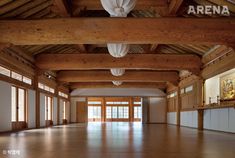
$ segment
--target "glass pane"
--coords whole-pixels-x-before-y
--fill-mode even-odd
[[[124,117],[122,118],[129,118],[129,107],[124,107]]]
[[[111,115],[111,108],[112,107],[108,106],[106,108],[106,118],[112,118]]]
[[[91,118],[93,118],[93,107],[92,106],[88,106],[88,116],[89,120]]]
[[[23,77],[23,82],[30,85],[32,84],[32,80],[31,79],[24,76]]]
[[[21,75],[17,73],[12,71],[12,76],[11,77],[17,80],[22,81],[22,75]]]
[[[11,115],[13,115],[11,117],[13,122],[16,121],[16,88],[14,87],[11,88],[12,92],[12,97],[11,95],[12,102],[12,106],[11,111],[12,111]]]
[[[47,99],[48,105],[47,103],[48,111],[48,120],[52,120],[51,113],[51,97],[48,97],[48,101]]]
[[[10,70],[7,69],[1,66],[0,67],[0,74],[10,77]]]
[[[124,107],[119,106],[118,109],[118,118],[124,118]]]
[[[115,107],[112,107],[112,118],[117,118],[117,107],[113,106]]]
[[[63,105],[64,103],[63,108],[63,119],[66,119],[66,102],[64,100]]]
[[[48,116],[47,112],[48,114],[47,101],[47,96],[45,96],[45,120],[47,120],[47,114]]]
[[[25,121],[25,90],[19,88],[18,91],[18,111],[19,121]]]

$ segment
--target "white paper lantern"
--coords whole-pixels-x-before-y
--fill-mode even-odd
[[[130,49],[130,45],[126,44],[113,44],[109,43],[108,45],[107,43],[108,50],[111,56],[116,57],[114,58],[119,58],[123,57],[128,53]]]
[[[110,70],[112,75],[115,76],[120,76],[124,75],[125,71],[125,69],[113,68],[115,69],[112,69]]]
[[[113,84],[117,86],[119,86],[124,82],[120,81],[112,81]]]
[[[127,17],[128,13],[132,10],[133,10],[136,4],[136,1],[138,0],[101,0],[101,3],[104,9],[109,13],[111,17]]]

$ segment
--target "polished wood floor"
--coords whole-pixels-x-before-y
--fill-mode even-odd
[[[235,135],[233,134],[215,132],[209,131],[199,132],[195,129],[185,128],[178,128],[175,126],[160,125],[156,124],[143,125],[140,123],[103,123],[91,123],[87,125],[83,124],[76,124],[43,129],[23,131],[16,133],[0,134],[0,149],[3,153],[0,153],[0,158],[10,157],[19,158],[235,158]],[[11,155],[4,153],[7,150],[16,150],[20,151],[20,155]]]

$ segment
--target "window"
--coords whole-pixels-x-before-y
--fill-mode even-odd
[[[124,102],[106,102],[106,104],[113,105],[113,104],[120,105],[128,105],[129,103],[130,102],[126,102],[122,101]]]
[[[113,118],[114,119],[128,119],[129,117],[129,107],[127,106],[106,106],[106,118],[109,119]]]
[[[134,106],[134,118],[137,119],[141,119],[142,117],[142,110],[141,106]]]
[[[168,98],[172,98],[177,96],[177,92],[172,92],[174,93],[170,93],[167,97]]]
[[[32,85],[32,79],[31,79],[20,74],[10,70],[1,66],[0,67],[0,74],[4,75],[5,76],[10,77],[19,81],[23,82],[27,84]]]
[[[189,86],[185,88],[185,93],[187,93],[193,91],[193,85]]]
[[[101,119],[101,106],[88,106],[88,119]]]
[[[181,94],[184,94],[185,93],[185,89],[184,88],[180,90]]]
[[[0,74],[2,74],[2,75],[10,77],[10,70],[5,68],[1,66],[0,67]]]
[[[38,84],[38,88],[39,88],[46,91],[54,94],[55,93],[55,89],[52,88],[44,84],[39,82]]]
[[[101,105],[102,104],[101,101],[88,101],[88,104],[92,105],[90,104],[97,105]]]
[[[60,96],[68,99],[68,95],[64,93],[59,91],[58,95],[59,93],[59,97]]]
[[[17,73],[12,71],[11,77],[14,79],[21,81],[22,81],[22,75],[21,75]]]
[[[15,87],[14,86],[10,89],[12,90],[12,94],[11,98],[12,102],[12,114],[11,118],[12,122],[25,121],[26,121],[26,90],[21,88]]]
[[[63,114],[63,119],[66,119],[66,103],[67,102],[63,101],[63,112],[62,110]]]
[[[112,117],[112,107],[111,106],[107,106],[106,109],[106,117],[107,119],[111,119]]]
[[[52,120],[52,97],[46,96],[45,97],[45,120]]]
[[[23,82],[27,84],[32,85],[32,80],[30,78],[23,76]]]

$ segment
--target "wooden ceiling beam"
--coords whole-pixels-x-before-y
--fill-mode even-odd
[[[203,64],[207,64],[211,62],[212,62],[218,58],[219,58],[223,56],[229,52],[232,51],[232,48],[228,47],[224,45],[217,45],[215,46],[203,56],[202,60]]]
[[[179,78],[178,72],[171,72],[165,71],[167,72],[147,71],[126,71],[126,73],[122,76],[117,77],[112,75],[109,71],[62,71],[57,74],[57,80],[61,82],[110,82],[114,81],[133,82],[170,82],[174,84],[178,84]]]
[[[129,54],[122,58],[114,58],[108,54],[39,54],[36,58],[36,66],[42,69],[51,70],[86,70],[105,69],[118,68],[133,69],[156,70],[188,70],[195,73],[200,71],[201,64],[201,60],[198,56],[194,55],[190,55],[162,54]]]
[[[145,82],[139,83],[133,83],[127,82],[129,83],[125,82],[127,83],[124,82],[122,85],[118,86],[113,85],[113,83],[109,82],[108,83],[106,82],[102,83],[104,82],[93,83],[87,82],[89,83],[71,83],[70,86],[71,89],[75,89],[90,88],[151,88],[166,89],[166,83],[162,82],[148,83],[143,83]]]
[[[166,44],[222,44],[227,45],[234,44],[235,40],[235,25],[234,18],[67,18],[63,19],[55,19],[33,20],[0,20],[0,43],[11,43],[17,45],[32,45],[55,44],[93,44],[116,43],[143,44],[155,43]]]
[[[207,79],[222,73],[231,69],[235,68],[235,52],[233,49],[232,51],[222,57],[218,59],[212,63],[208,65],[202,70],[201,75],[204,79]]]

